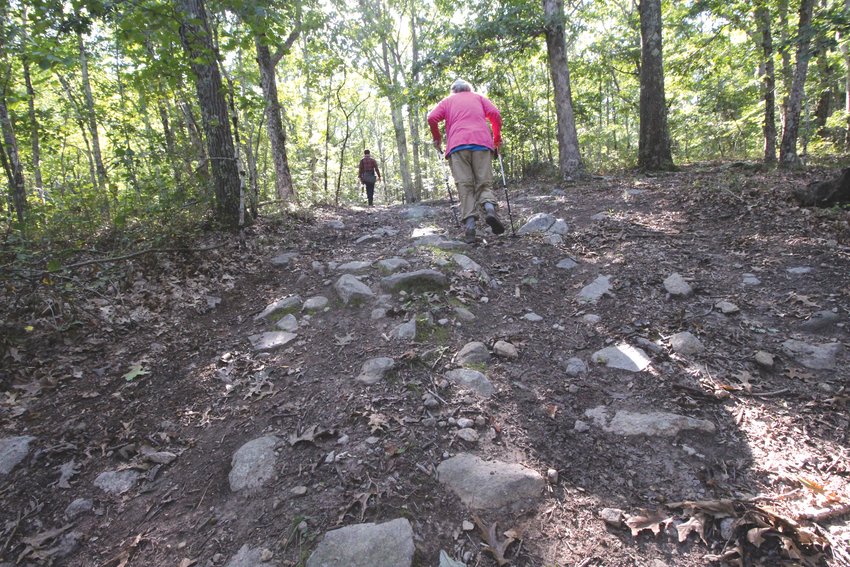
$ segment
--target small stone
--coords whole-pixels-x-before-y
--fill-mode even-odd
[[[456,434],[457,436],[465,441],[472,443],[479,441],[479,436],[478,432],[473,429],[469,428],[459,429]]]
[[[586,422],[580,420],[576,420],[574,426],[574,430],[578,433],[583,433],[589,431],[590,427]]]
[[[486,423],[486,419],[482,416],[476,416],[475,421],[476,428],[477,427],[482,427],[487,424]]]
[[[466,344],[458,353],[456,357],[456,360],[459,365],[485,363],[489,361],[491,356],[489,351],[483,342],[474,341]]]
[[[752,286],[758,285],[762,282],[753,274],[749,273],[745,273],[743,276],[742,284]]]
[[[345,445],[349,443],[350,437],[346,434],[342,434],[337,440],[337,444],[340,445]]]
[[[578,266],[577,262],[570,258],[566,258],[561,260],[556,264],[556,268],[566,270],[571,270]]]
[[[808,274],[814,271],[813,267],[803,266],[798,267],[792,267],[787,269],[787,273],[795,275],[801,275]]]
[[[497,356],[502,358],[511,359],[517,359],[519,355],[516,347],[512,344],[503,340],[499,340],[494,344],[493,349],[493,353]]]
[[[600,517],[605,523],[615,527],[621,526],[623,515],[623,511],[619,509],[613,508],[603,508],[600,512]]]
[[[292,488],[290,491],[294,496],[301,496],[305,495],[308,491],[308,487],[301,485],[303,486],[297,486]]]
[[[475,527],[473,523],[467,520],[463,520],[462,527],[463,531],[468,532],[474,530]]]
[[[552,469],[551,468],[547,470],[547,480],[548,480],[550,484],[557,484],[559,476],[558,470]]]
[[[721,301],[715,304],[715,308],[721,311],[721,313],[728,315],[736,313],[740,311],[739,307],[733,303],[726,301]]]
[[[543,320],[543,317],[540,316],[535,313],[531,312],[524,315],[521,318],[528,321],[533,322],[538,322]]]
[[[706,349],[698,338],[688,331],[684,332],[677,333],[670,337],[670,345],[674,352],[687,356],[701,353]]]
[[[424,406],[431,409],[435,408],[439,406],[439,401],[433,396],[429,395],[427,396],[426,396],[423,402]]]
[[[595,325],[601,321],[601,316],[594,314],[587,314],[582,317],[582,321],[587,324],[591,325]]]
[[[285,316],[276,323],[276,327],[282,331],[293,332],[298,329],[298,322],[295,316],[291,314],[288,314]]]
[[[457,318],[462,321],[469,322],[473,321],[477,318],[472,312],[467,309],[463,307],[455,307],[454,312]]]
[[[564,363],[565,373],[572,377],[576,377],[582,375],[586,373],[588,369],[586,363],[581,359],[577,357],[572,357]]]
[[[315,296],[307,299],[304,303],[302,310],[305,311],[319,311],[323,309],[328,305],[329,301],[326,297],[322,296]]]
[[[466,428],[470,428],[474,425],[474,421],[468,418],[458,418],[456,422],[457,426],[462,429]]]
[[[81,515],[92,511],[94,506],[94,502],[90,499],[78,498],[69,504],[64,511],[65,516],[69,519],[73,519]]]
[[[679,273],[673,273],[664,280],[663,284],[666,290],[671,296],[684,297],[690,296],[693,292],[692,288]]]
[[[774,358],[772,354],[765,351],[757,351],[754,357],[757,364],[765,368],[772,368],[774,365]]]
[[[734,529],[737,522],[737,518],[725,518],[720,521],[720,534],[722,539],[729,541],[733,538],[734,534]]]

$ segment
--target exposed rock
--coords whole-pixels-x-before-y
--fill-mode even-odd
[[[413,246],[417,248],[425,247],[428,248],[433,248],[446,251],[461,250],[469,249],[469,245],[463,242],[452,240],[447,240],[441,236],[437,235],[426,235],[414,241]]]
[[[283,298],[270,304],[260,313],[254,317],[254,320],[259,320],[269,318],[271,315],[289,311],[296,311],[300,309],[302,304],[301,296],[295,295],[289,297]]]
[[[363,302],[368,300],[374,298],[375,294],[369,287],[352,274],[343,274],[334,285],[334,289],[344,304],[348,305]]]
[[[489,361],[491,356],[489,351],[484,343],[474,341],[466,344],[456,355],[456,360],[459,365],[463,365],[473,363],[485,363]]]
[[[276,567],[276,563],[268,562],[272,559],[273,555],[268,549],[254,549],[245,544],[238,551],[228,562],[225,567]]]
[[[115,495],[120,495],[132,489],[140,478],[140,474],[132,470],[125,470],[121,471],[107,471],[100,474],[94,481],[94,485],[105,492]]]
[[[569,226],[564,219],[557,219],[547,230],[547,232],[556,235],[564,235],[569,233]]]
[[[327,532],[307,561],[306,567],[408,567],[412,565],[415,549],[412,527],[407,519],[400,518],[381,524],[367,523],[351,525]]]
[[[537,213],[528,219],[528,221],[516,232],[520,235],[524,235],[539,232],[545,232],[548,230],[555,224],[556,220],[554,216],[546,213]]]
[[[591,418],[607,432],[616,435],[632,436],[641,435],[661,437],[673,437],[685,430],[697,430],[709,433],[714,433],[716,429],[712,422],[671,413],[661,412],[640,413],[623,410],[618,410],[610,421],[606,423],[608,416],[608,409],[602,406],[591,410],[587,410],[584,414]]]
[[[749,273],[745,273],[747,274],[743,274],[742,284],[752,286],[759,285],[761,282],[759,278],[753,274]]]
[[[272,351],[285,345],[295,339],[297,335],[293,333],[284,331],[273,331],[252,335],[248,337],[254,351]]]
[[[322,227],[338,231],[345,230],[346,226],[343,221],[337,219],[333,219],[323,223]]]
[[[674,352],[688,356],[701,353],[705,351],[705,347],[698,338],[688,331],[677,333],[670,337],[670,345]]]
[[[494,345],[493,350],[493,354],[501,358],[516,359],[520,356],[517,349],[513,344],[499,339]]]
[[[587,303],[596,304],[600,298],[606,295],[611,295],[612,287],[610,281],[611,276],[599,275],[594,281],[582,288],[578,295],[578,301],[581,303]]]
[[[467,309],[459,306],[454,308],[454,312],[458,319],[462,321],[469,322],[476,320],[476,316],[472,312]]]
[[[474,455],[463,453],[444,461],[436,468],[439,482],[449,487],[461,500],[466,505],[475,510],[517,509],[532,505],[541,495],[545,487],[545,481],[539,473],[522,465],[497,461],[485,461]]]
[[[94,503],[92,499],[77,498],[67,506],[64,512],[65,516],[70,520],[82,515],[93,511]]]
[[[539,322],[543,320],[543,317],[535,313],[532,312],[524,314],[521,318],[530,322]]]
[[[386,273],[394,273],[400,270],[409,268],[410,264],[408,261],[402,258],[394,257],[392,258],[384,259],[377,261],[377,267],[382,271]]]
[[[463,440],[471,443],[475,443],[479,440],[479,436],[478,432],[471,428],[460,428],[456,433],[457,437],[461,438]]]
[[[586,363],[580,358],[576,357],[572,357],[564,363],[564,367],[566,374],[572,377],[576,377],[587,373],[588,369]]]
[[[436,216],[438,212],[435,208],[422,205],[413,205],[402,210],[402,213],[405,218],[418,220],[419,219],[427,218]]]
[[[281,440],[275,436],[264,436],[245,443],[234,453],[231,463],[232,467],[228,477],[231,490],[235,492],[247,489],[253,489],[263,486],[275,477],[277,457],[275,450]]]
[[[395,367],[395,363],[392,358],[384,357],[378,357],[365,361],[362,366],[360,373],[355,379],[357,381],[367,385],[372,385],[383,379],[385,375]]]
[[[791,267],[786,270],[789,274],[796,275],[803,275],[811,273],[815,270],[811,267],[806,267],[803,266],[799,267]]]
[[[754,358],[757,364],[762,367],[767,368],[772,368],[774,365],[774,358],[772,354],[764,351],[759,351],[755,353]]]
[[[496,392],[495,388],[485,375],[479,371],[468,369],[456,369],[450,371],[445,374],[445,378],[451,382],[462,388],[470,390],[477,394],[479,397],[487,398],[491,396]]]
[[[595,325],[601,321],[601,317],[596,314],[585,314],[581,320],[586,324],[591,325]]]
[[[632,372],[639,372],[647,368],[651,362],[643,350],[624,343],[615,346],[607,347],[594,353],[591,358],[594,363],[602,364],[610,368],[626,370]]]
[[[563,245],[564,241],[563,237],[559,234],[547,234],[543,240],[544,243],[551,246],[558,246]]]
[[[371,266],[373,262],[363,261],[351,261],[337,266],[337,271],[352,273],[362,272],[368,270]]]
[[[298,327],[298,322],[296,317],[291,314],[287,314],[276,323],[277,328],[283,331],[290,332],[294,332]]]
[[[278,255],[271,259],[271,264],[278,266],[287,266],[294,260],[298,257],[298,253],[294,252],[286,252]]]
[[[441,272],[434,270],[427,269],[410,272],[404,272],[395,274],[382,278],[381,283],[382,288],[389,291],[396,291],[403,290],[409,292],[433,291],[445,289],[448,285],[448,278]]]
[[[831,370],[836,368],[836,358],[840,354],[842,347],[840,343],[828,343],[817,345],[809,344],[801,341],[793,340],[787,340],[782,345],[783,351],[797,362],[807,368],[814,369],[818,369]]]
[[[721,301],[714,305],[718,309],[724,314],[728,315],[736,313],[740,311],[739,307],[733,303],[726,301]]]
[[[684,297],[690,296],[693,292],[692,288],[679,273],[673,273],[664,280],[663,284],[666,290],[671,296]]]
[[[417,332],[417,323],[416,318],[411,318],[410,320],[397,326],[390,331],[389,336],[394,339],[401,340],[414,340]]]
[[[815,313],[807,320],[800,324],[800,329],[807,332],[816,333],[829,330],[837,324],[840,320],[839,314],[828,310],[824,310]]]
[[[566,270],[571,270],[578,266],[577,262],[570,258],[565,258],[560,260],[556,266],[556,268]]]
[[[8,438],[0,439],[0,475],[8,475],[14,468],[14,467],[24,460],[29,453],[29,444],[37,438],[30,436],[18,436]]]
[[[321,296],[314,296],[307,299],[304,303],[302,310],[310,312],[320,311],[324,309],[328,305],[329,301],[327,297]]]

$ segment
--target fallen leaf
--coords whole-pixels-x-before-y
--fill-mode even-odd
[[[752,528],[747,531],[747,540],[752,544],[757,547],[759,547],[763,544],[765,540],[764,536],[766,532],[773,532],[773,528]]]
[[[383,432],[388,429],[389,423],[387,419],[383,414],[377,413],[372,413],[369,417],[368,424],[371,430],[372,434]]]
[[[322,428],[317,423],[305,429],[302,434],[292,433],[289,437],[289,442],[291,446],[293,446],[300,442],[307,442],[314,443],[317,438],[328,433],[328,431]]]
[[[343,336],[334,335],[336,342],[336,346],[346,346],[351,343],[354,339],[353,333],[350,332]]]
[[[506,537],[504,540],[500,540],[497,533],[497,523],[493,523],[487,528],[478,516],[474,516],[473,518],[476,525],[482,538],[486,544],[484,550],[492,555],[500,567],[511,564],[509,560],[505,558],[505,554],[509,546],[517,540],[513,537],[509,536],[508,533],[514,533],[510,531],[504,533]]]
[[[785,375],[791,379],[814,380],[815,378],[814,374],[811,372],[792,367],[785,370]]]
[[[696,533],[703,542],[707,544],[704,535],[706,520],[708,520],[707,516],[703,514],[696,514],[684,522],[676,526],[678,534],[678,541],[681,543],[687,540],[690,533]]]
[[[662,528],[661,524],[664,523],[665,525],[672,520],[669,516],[658,511],[649,514],[627,515],[625,522],[630,528],[633,536],[637,536],[642,530],[651,530],[653,534],[658,535]]]
[[[136,364],[131,366],[129,371],[122,376],[127,382],[131,382],[136,378],[140,376],[150,374],[150,371],[143,369],[143,366],[140,364]]]

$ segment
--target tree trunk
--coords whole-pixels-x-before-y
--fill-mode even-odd
[[[238,227],[240,212],[240,182],[229,118],[221,77],[217,64],[217,53],[214,48],[203,0],[179,0],[178,4],[183,16],[179,30],[180,37],[195,78],[196,91],[201,111],[216,199],[216,216],[221,223],[232,228]]]
[[[88,70],[88,60],[83,39],[82,34],[78,32],[77,36],[81,70],[81,79],[85,105],[85,117],[88,128],[92,146],[92,153],[94,161],[97,178],[98,189],[105,193],[108,189],[108,178],[103,161],[99,137],[97,118]],[[117,199],[117,194],[111,194],[113,200]]]
[[[422,172],[420,162],[420,155],[422,151],[419,128],[419,108],[415,95],[408,106],[409,120],[412,142],[413,171],[414,175],[414,190],[417,201],[421,200],[424,190]],[[411,2],[411,13],[410,20],[412,61],[411,62],[412,76],[411,85],[419,85],[419,49],[418,45],[415,2]]]
[[[780,147],[780,164],[784,167],[796,167],[801,163],[797,153],[797,143],[805,84],[810,56],[809,49],[811,38],[811,24],[814,4],[814,0],[801,0],[796,55],[796,62],[792,84],[785,113],[784,127]]]
[[[39,124],[35,110],[35,94],[32,82],[28,55],[25,50],[22,56],[23,72],[27,94],[28,112],[31,128],[31,136],[32,164],[35,187],[41,201],[45,203],[45,196],[40,162],[41,158],[40,149],[40,143]],[[29,43],[27,28],[28,23],[27,8],[26,3],[23,6],[23,21],[22,30],[24,43],[28,45]]]
[[[760,37],[764,68],[764,73],[762,79],[762,94],[764,102],[764,120],[763,124],[764,146],[764,162],[768,164],[776,164],[776,141],[777,133],[775,119],[775,75],[774,56],[772,39],[770,14],[766,6],[762,5],[755,9],[756,24],[760,32]]]
[[[22,230],[24,230],[25,214],[27,206],[23,167],[19,157],[18,146],[13,127],[7,108],[5,88],[0,93],[0,130],[2,128],[3,144],[8,162],[8,169],[7,174],[12,200],[17,218]]]
[[[575,116],[572,104],[569,70],[566,52],[566,39],[564,23],[563,0],[543,0],[547,49],[557,121],[558,163],[561,177],[566,180],[585,175],[584,165],[581,158],[575,122]]]
[[[845,70],[845,109],[847,116],[847,128],[845,138],[845,149],[850,150],[850,47],[848,47],[848,41],[850,38],[843,38],[844,40],[842,44],[842,52],[844,56]],[[845,12],[850,13],[850,0],[845,0]]]
[[[417,197],[413,189],[411,179],[408,158],[408,153],[405,128],[403,121],[403,116],[401,104],[390,96],[391,116],[395,134],[396,143],[399,159],[399,167],[406,203],[413,203],[417,202]]]
[[[277,198],[284,203],[293,199],[294,191],[286,150],[286,135],[281,118],[281,110],[276,83],[276,62],[270,52],[268,45],[264,44],[264,38],[258,35],[255,39],[261,86],[266,102],[266,111],[267,127],[276,176],[276,186]]]
[[[660,0],[641,0],[639,4],[641,35],[640,102],[640,126],[638,156],[638,165],[641,169],[653,171],[674,169],[671,151],[671,144],[667,121],[667,111],[665,95],[662,46],[662,17]]]

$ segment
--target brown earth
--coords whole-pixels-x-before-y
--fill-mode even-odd
[[[3,296],[0,390],[0,437],[35,435],[29,456],[0,482],[0,560],[23,565],[115,566],[136,565],[224,565],[243,544],[266,549],[273,565],[302,565],[326,530],[359,522],[409,518],[416,537],[416,565],[437,566],[440,549],[479,567],[497,565],[479,532],[461,529],[475,515],[436,479],[435,468],[447,455],[469,452],[531,467],[550,479],[546,493],[527,514],[481,513],[481,522],[517,538],[505,553],[511,565],[850,565],[850,422],[848,418],[847,324],[850,305],[850,216],[846,211],[801,209],[792,203],[792,191],[828,172],[784,173],[737,165],[688,169],[668,176],[597,179],[561,189],[543,181],[511,186],[515,227],[535,212],[550,212],[571,225],[562,245],[545,244],[540,236],[490,237],[464,252],[501,284],[493,290],[448,262],[450,254],[425,248],[404,255],[415,268],[437,267],[451,276],[449,292],[393,297],[388,318],[371,320],[371,306],[345,307],[329,285],[339,276],[327,263],[390,258],[411,243],[412,229],[431,226],[457,237],[446,203],[434,203],[438,217],[408,221],[401,207],[317,209],[308,217],[267,218],[220,248],[188,254],[148,254],[117,262],[94,263],[21,284],[9,276]],[[314,315],[289,347],[269,355],[253,353],[246,337],[266,327],[252,317],[280,296],[328,296],[331,309]],[[715,434],[685,432],[674,438],[614,436],[595,427],[584,411],[603,405],[640,412],[665,411],[712,421]],[[231,457],[243,443],[269,433],[289,440],[316,425],[315,439],[283,447],[276,481],[251,495],[232,494],[228,485]],[[495,359],[485,369],[499,393],[482,402],[441,381],[456,352],[470,340],[492,345],[501,338],[518,347],[518,360]],[[591,354],[608,345],[642,339],[657,343],[649,370],[633,374],[590,363]],[[780,344],[791,338],[817,344],[835,341],[844,345],[836,370],[809,370],[785,355]],[[144,472],[144,481],[120,497],[106,495],[92,484],[98,473],[129,468]],[[388,380],[369,388],[353,381],[365,359],[392,356],[399,365]],[[427,313],[451,323],[421,328],[414,343],[389,341],[387,331],[410,317]],[[594,306],[578,303],[576,293],[599,275],[611,275],[615,291]],[[707,348],[691,358],[672,353],[668,338],[690,330]],[[480,441],[472,446],[456,437],[449,418],[479,418]],[[662,281],[674,271],[688,278],[696,293],[685,299],[667,297]],[[814,312],[837,312],[839,321],[812,334],[800,327]],[[69,521],[62,512],[75,498],[93,498],[94,512]],[[382,226],[399,233],[365,245],[353,240]],[[581,357],[590,370],[577,378],[565,374],[563,361]],[[154,464],[144,457],[149,448],[179,455],[169,464]],[[281,251],[299,252],[291,267],[273,267],[268,260]],[[599,516],[604,508],[621,509],[628,523],[605,524]],[[456,325],[452,307],[463,303],[477,321]],[[739,306],[740,314],[722,315],[714,305],[723,299]],[[755,364],[757,350],[774,354],[772,369]],[[57,550],[64,533],[78,532],[77,545]],[[580,265],[569,272],[554,266],[568,256]],[[422,405],[428,391],[442,401],[434,410]],[[326,227],[332,218],[346,223],[341,233]],[[380,274],[373,268],[363,280],[374,286]],[[745,273],[756,275],[760,285],[743,285]],[[529,311],[543,316],[540,323],[520,318]],[[588,312],[601,316],[595,325],[581,320]],[[811,274],[789,274],[792,267],[811,267]],[[575,430],[577,419],[591,424],[586,433]]]

